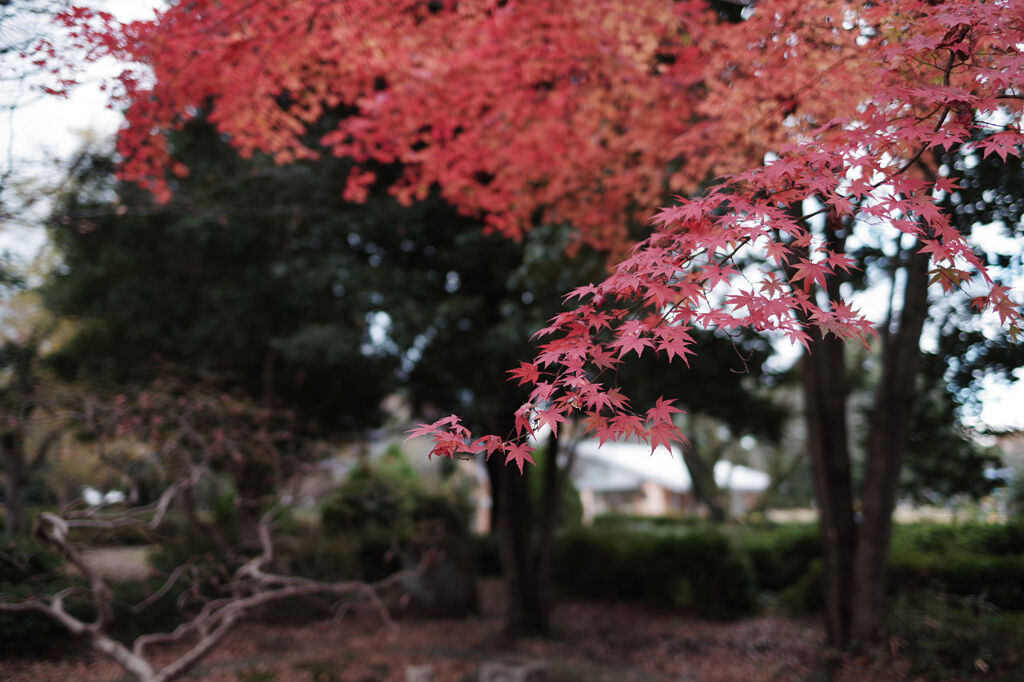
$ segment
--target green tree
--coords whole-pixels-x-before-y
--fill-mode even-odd
[[[368,232],[403,244],[401,233],[409,223],[457,221],[453,213],[433,202],[406,211],[385,197],[355,211],[342,201],[337,188],[346,171],[344,162],[277,167],[266,159],[240,160],[207,124],[192,123],[176,137],[177,149],[193,166],[192,174],[179,180],[179,196],[169,205],[156,207],[145,193],[114,181],[112,160],[102,155],[84,154],[72,168],[73,188],[63,197],[51,223],[51,235],[62,260],[43,288],[44,302],[54,313],[77,321],[79,331],[51,360],[64,376],[144,383],[159,375],[164,363],[187,367],[227,387],[240,388],[267,406],[289,406],[330,434],[365,427],[377,421],[379,400],[394,388],[393,374],[400,360],[396,349],[374,342],[374,322],[386,296],[406,283],[387,279],[377,243],[366,238]]]

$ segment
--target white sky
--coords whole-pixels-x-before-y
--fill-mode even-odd
[[[27,180],[34,184],[53,185],[63,177],[64,161],[83,147],[85,141],[110,139],[116,133],[121,118],[119,113],[106,107],[106,96],[99,88],[99,83],[120,73],[120,67],[113,59],[91,65],[80,77],[82,84],[71,91],[67,98],[40,96],[31,91],[23,93],[17,108],[0,122],[0,157],[3,169],[13,165],[12,184]],[[31,259],[38,251],[44,240],[44,235],[38,224],[47,211],[46,206],[37,204],[35,208],[17,216],[13,223],[7,222],[0,233],[0,250],[7,250],[24,259]],[[152,18],[154,8],[164,6],[160,0],[94,0],[86,3],[93,8],[110,12],[123,21]],[[18,55],[8,54],[3,59],[18,59]]]
[[[106,108],[106,97],[97,86],[102,79],[116,75],[120,70],[116,62],[110,60],[93,66],[85,73],[83,85],[75,89],[67,99],[47,97],[32,102],[14,113],[13,151],[16,159],[38,161],[51,156],[66,157],[81,147],[81,134],[90,131],[96,131],[109,136],[116,131],[120,118],[119,114]],[[93,0],[84,4],[110,12],[123,21],[152,18],[154,8],[163,6],[163,2],[151,0]],[[6,133],[0,141],[0,152],[6,155],[8,147]]]
[[[118,73],[120,68],[115,62],[96,64],[84,76],[82,85],[75,89],[67,99],[48,97],[33,101],[16,111],[9,121],[3,121],[0,136],[0,159],[7,159],[10,153],[19,176],[53,182],[59,179],[62,160],[66,159],[80,149],[87,138],[100,140],[114,136],[120,121],[119,113],[106,108],[106,98],[98,86],[99,82]],[[1024,428],[1024,381],[1020,381],[1011,388],[989,380],[983,392],[983,410],[980,419],[989,426]],[[37,222],[45,212],[45,207],[39,206],[37,214],[29,213],[17,225],[6,224],[0,232],[0,250],[9,250],[25,258],[31,258],[43,243],[43,232]],[[152,9],[164,5],[160,0],[93,0],[90,5],[110,12],[123,21],[152,17]],[[1020,248],[1016,243],[1010,248]]]

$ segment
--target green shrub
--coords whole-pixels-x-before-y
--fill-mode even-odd
[[[275,570],[285,574],[303,577],[315,580],[334,581],[349,579],[359,576],[362,571],[359,560],[358,548],[352,540],[344,536],[332,537],[318,533],[314,534],[304,534],[281,537],[275,544]]]
[[[357,571],[354,577],[370,580],[382,578],[402,568],[403,552],[415,555],[422,549],[434,546],[453,538],[468,542],[472,509],[467,499],[451,487],[445,485],[427,486],[420,481],[400,456],[394,454],[380,463],[359,465],[334,492],[321,509],[321,526],[327,537],[343,539],[351,545]]]
[[[979,597],[1001,609],[1024,610],[1024,555],[999,556],[980,554],[943,555],[931,553],[911,553],[901,551],[891,554],[889,564],[889,590],[891,594],[932,589],[960,597]]]
[[[64,627],[46,615],[36,612],[0,612],[0,652],[22,655],[35,655],[58,654],[65,650],[75,639]],[[0,599],[12,601],[23,601],[32,597],[56,592],[73,585],[73,581],[52,582],[45,590],[40,590],[39,586],[24,584],[16,585],[6,584],[0,585]],[[65,600],[65,607],[71,615],[85,620],[94,617],[94,611],[86,598],[76,596]]]
[[[140,581],[126,581],[115,583],[111,586],[114,617],[111,633],[123,641],[130,641],[144,633],[170,632],[185,619],[185,615],[179,605],[179,598],[185,588],[181,583],[174,585],[164,594],[136,612],[135,607],[141,604],[164,585],[164,578],[155,577]]]
[[[819,558],[811,561],[805,572],[794,582],[783,589],[779,595],[779,602],[783,610],[790,615],[803,615],[822,612],[824,608],[824,586],[823,579],[824,575],[823,560]]]
[[[798,524],[773,527],[746,527],[736,531],[738,550],[748,556],[754,569],[759,589],[780,592],[797,584],[811,568],[814,562],[820,560],[822,555],[820,535],[816,524]]]
[[[971,554],[1020,555],[1024,554],[1024,521],[1015,520],[1005,524],[993,524],[979,523],[957,524],[928,523],[899,525],[894,528],[893,541],[893,550],[920,551],[938,554],[953,555]]]
[[[693,516],[640,516],[615,512],[596,515],[591,525],[596,529],[603,529],[625,531],[637,531],[644,532],[660,530],[673,531],[684,531],[699,527],[707,526],[707,522],[703,519]]]
[[[1004,524],[980,524],[960,527],[963,549],[969,552],[1002,555],[1024,555],[1024,521],[1017,520]]]
[[[756,596],[753,572],[744,558],[733,550],[725,536],[711,529],[701,529],[686,533],[631,533],[601,529],[581,530],[565,535],[559,543],[556,579],[561,591],[575,597],[636,600],[660,607],[689,609],[704,617],[731,618],[750,613],[755,609]]]
[[[0,584],[18,584],[44,576],[54,576],[62,572],[62,563],[58,554],[34,539],[0,533]]]
[[[212,537],[199,535],[182,535],[162,543],[149,556],[150,563],[158,573],[168,575],[180,566],[190,563],[202,566],[227,565],[228,559]]]
[[[170,539],[176,538],[189,532],[189,526],[183,514],[179,512],[172,511],[167,514],[157,529],[151,529],[142,525],[129,525],[112,528],[77,528],[73,530],[72,539],[79,544],[92,547],[111,546],[136,546],[158,544]]]
[[[463,536],[467,534],[472,510],[468,501],[454,490],[444,485],[426,486],[409,470],[387,457],[382,464],[363,464],[356,467],[321,508],[321,522],[323,530],[329,534],[378,533],[389,534],[399,541],[409,541],[425,530]]]
[[[891,604],[887,625],[891,643],[910,664],[912,673],[934,679],[954,678],[1015,681],[1020,679],[1020,671],[1024,669],[1024,652],[1019,645],[1024,639],[1024,613],[1003,613],[983,600],[959,598],[941,592],[928,591],[898,596]]]
[[[59,555],[35,539],[0,534],[0,599],[17,602],[40,596],[52,594],[82,581],[67,576]],[[12,653],[40,654],[57,651],[67,646],[72,637],[63,627],[45,615],[35,612],[0,612],[0,650]],[[77,598],[69,598],[64,604],[71,614],[80,617],[90,616],[87,602]]]

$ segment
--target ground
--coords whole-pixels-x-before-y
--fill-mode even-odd
[[[382,628],[369,614],[348,616],[340,622],[325,621],[299,626],[251,623],[239,626],[188,678],[220,682],[351,682],[404,681],[407,666],[432,666],[435,682],[475,681],[481,663],[508,656],[549,662],[549,682],[854,682],[910,679],[894,668],[857,660],[833,660],[831,667],[823,653],[820,621],[762,617],[728,623],[712,622],[621,604],[567,603],[556,609],[554,637],[544,640],[525,640],[514,645],[502,640],[500,619],[493,616],[444,621],[399,621],[397,629]],[[118,682],[125,679],[121,669],[99,656],[83,649],[60,660],[0,660],[0,679],[10,682]],[[838,669],[832,676],[826,673],[827,667]]]

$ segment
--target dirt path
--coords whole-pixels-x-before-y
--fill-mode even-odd
[[[118,547],[104,547],[91,549],[83,551],[83,558],[87,565],[97,572],[103,577],[113,581],[132,580],[143,580],[153,572],[148,560],[149,548],[130,546]]]

